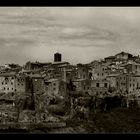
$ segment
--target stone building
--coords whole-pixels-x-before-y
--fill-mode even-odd
[[[128,88],[127,89],[128,81],[128,75],[126,74],[120,74],[119,76],[118,74],[116,81],[117,79],[117,86],[118,90],[122,92],[122,93],[127,92]]]
[[[92,79],[97,80],[101,79],[105,79],[108,74],[109,76],[109,71],[106,65],[103,65],[101,64],[96,67],[92,68]]]
[[[105,58],[105,62],[109,64],[109,63],[113,63],[115,60],[115,56],[110,56]]]
[[[116,60],[127,60],[132,58],[133,56],[134,55],[124,52],[122,52],[115,55]]]
[[[1,74],[0,77],[0,93],[10,93],[8,92],[14,93],[16,90],[16,81],[15,83],[16,75],[15,74],[5,73],[6,74]]]
[[[138,63],[133,62],[131,63],[125,64],[122,66],[126,69],[127,73],[131,73],[140,74],[140,64]]]
[[[124,93],[131,94],[135,92],[140,89],[140,75],[136,74],[120,74],[117,78],[117,88]]]
[[[59,53],[55,53],[54,56],[54,62],[61,62],[61,54]]]
[[[103,80],[91,80],[91,88],[92,90],[91,94],[94,95],[104,95],[108,93],[109,85],[109,81],[105,79]]]
[[[56,79],[52,78],[54,79],[45,80],[45,88],[48,94],[54,95],[58,95],[59,91],[59,87],[60,83],[59,79]]]
[[[62,72],[57,68],[52,67],[48,68],[45,72],[46,75],[44,77],[47,79],[53,79],[51,78],[61,79],[62,77]]]
[[[117,88],[117,76],[120,74],[111,74],[106,77],[106,78],[109,82],[109,86],[112,88]]]
[[[43,68],[45,66],[47,66],[51,64],[50,62],[46,63],[34,62],[30,62],[30,61],[26,63],[24,67],[25,70],[37,70]]]
[[[84,79],[75,79],[73,80],[72,81],[72,82],[75,86],[75,91],[79,91],[77,92],[81,91],[85,93],[86,92],[88,92],[88,94],[91,90],[91,80],[87,79],[86,80]]]
[[[39,74],[35,74],[37,75],[33,75],[29,77],[32,79],[32,84],[33,88],[32,89],[33,91],[32,92],[36,94],[44,94],[45,92],[45,86],[43,76],[42,78]]]
[[[14,73],[7,73],[3,74],[0,74],[0,93],[14,93],[12,94],[16,93],[20,92],[20,93],[24,92],[24,94],[27,90],[28,81],[28,77],[23,75],[19,75]]]
[[[42,97],[45,93],[45,88],[44,79],[38,74],[30,76],[31,80],[31,87],[30,85],[31,89],[31,92],[33,96],[32,98],[33,98],[35,105],[35,110],[36,110],[38,115],[40,116],[38,113],[42,110],[44,110],[45,104],[44,100],[46,99],[44,97],[42,100]]]
[[[27,76],[17,75],[16,74],[15,83],[15,91],[20,93],[24,92],[28,92],[28,80],[29,80]]]
[[[77,73],[77,78],[82,79],[89,79],[90,78],[89,71],[89,67],[87,65],[77,64],[77,71],[76,69]]]
[[[45,91],[48,95],[53,96],[64,96],[62,97],[66,96],[66,89],[67,91],[66,86],[67,85],[66,82],[65,82],[62,80],[53,78],[51,79],[46,79],[44,80],[45,84]]]

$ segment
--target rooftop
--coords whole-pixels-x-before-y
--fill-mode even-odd
[[[4,76],[7,77],[12,76],[16,76],[16,73],[15,72],[12,72],[8,73],[4,73],[0,74],[0,76]]]
[[[122,51],[122,52],[115,55],[115,56],[118,55],[122,54],[125,55],[123,54],[133,55],[129,53],[127,53]]]
[[[84,81],[86,79],[74,79],[71,81],[76,82]]]
[[[120,74],[111,74],[106,77],[115,77],[119,75]]]
[[[54,65],[63,64],[69,64],[69,62],[62,61],[60,62],[55,62],[51,63]]]
[[[114,59],[116,57],[114,56],[108,56],[110,57],[105,57],[105,59]]]
[[[43,77],[39,74],[30,74],[29,76],[33,78],[41,78]]]
[[[121,64],[121,66],[134,65],[139,65],[140,67],[140,64],[135,62],[130,62],[126,64]]]
[[[58,81],[58,79],[54,78],[50,79],[47,79],[49,80],[45,79],[45,82],[51,82]]]

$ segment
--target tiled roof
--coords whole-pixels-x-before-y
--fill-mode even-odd
[[[14,72],[9,72],[11,73],[6,73],[0,74],[0,76],[15,76],[17,74]]]
[[[54,78],[46,80],[46,82],[51,82],[58,81],[58,79]]]
[[[30,74],[29,76],[33,78],[41,78],[43,77],[39,74]]]
[[[119,75],[120,74],[111,74],[106,77],[115,77]]]

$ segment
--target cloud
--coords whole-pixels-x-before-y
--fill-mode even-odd
[[[92,7],[64,7],[66,8],[58,7],[29,7],[31,8],[24,7],[12,8],[8,7],[4,8],[0,7],[0,43],[1,53],[0,59],[4,62],[11,60],[18,62],[23,64],[27,58],[33,60],[37,59],[44,60],[53,60],[49,57],[53,57],[53,53],[59,48],[63,53],[65,59],[74,62],[84,62],[100,56],[101,57],[114,54],[119,51],[124,50],[134,52],[132,53],[138,52],[140,41],[140,8],[113,8],[105,7],[107,8],[100,7],[96,8]],[[135,49],[131,49],[132,45]],[[78,55],[79,52],[83,55]],[[73,56],[73,60],[70,56]]]

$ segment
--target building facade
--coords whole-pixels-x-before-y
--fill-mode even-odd
[[[92,93],[91,91],[92,95],[106,95],[108,93],[109,85],[109,81],[105,79],[103,80],[93,80],[91,81],[91,85]]]
[[[120,74],[117,78],[117,88],[123,93],[130,94],[135,93],[138,89],[139,91],[140,85],[140,75],[132,74]]]
[[[125,52],[122,52],[115,55],[116,60],[126,60],[130,58],[130,59],[134,56],[130,54]]]
[[[0,77],[0,92],[3,93],[12,93],[14,94],[19,92],[22,93],[24,92],[24,94],[27,90],[28,81],[28,77],[24,76],[20,76],[16,74],[11,74],[5,73],[7,74],[1,74]]]

